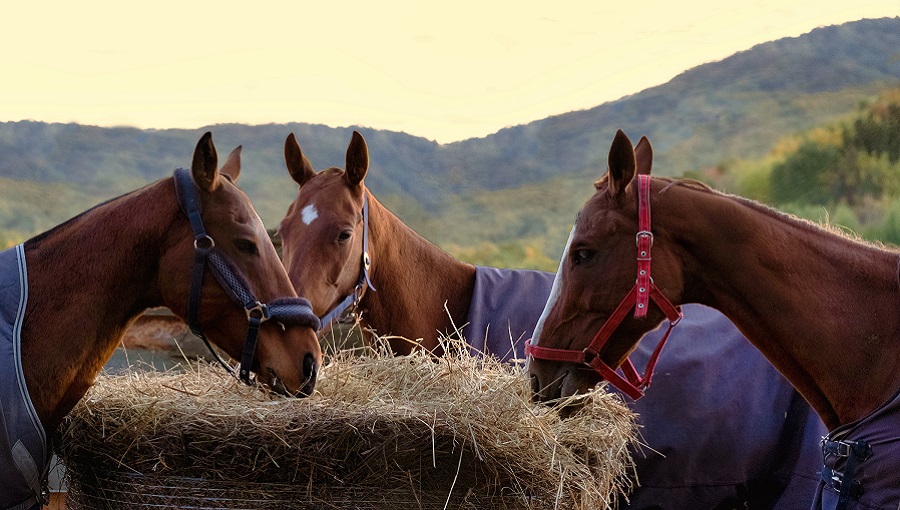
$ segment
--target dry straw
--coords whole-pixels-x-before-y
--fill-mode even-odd
[[[133,372],[115,376],[101,376],[61,429],[58,452],[66,465],[70,508],[220,508],[224,509],[345,508],[547,508],[600,509],[612,506],[617,494],[629,491],[632,466],[628,447],[635,438],[634,416],[617,396],[598,390],[580,398],[581,410],[564,420],[556,410],[532,403],[521,369],[459,350],[438,359],[422,353],[396,358],[381,350],[369,350],[363,355],[338,354],[325,366],[314,397],[292,400],[240,384],[215,366],[194,365],[185,373]]]

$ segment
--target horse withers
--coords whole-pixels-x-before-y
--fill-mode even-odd
[[[347,151],[347,169],[331,168],[316,172],[292,134],[285,142],[285,163],[300,191],[277,230],[283,241],[285,265],[299,293],[308,296],[325,323],[345,309],[357,310],[362,325],[390,338],[395,353],[402,354],[414,348],[436,349],[439,335],[461,328],[471,351],[515,362],[523,356],[524,337],[532,332],[550,293],[553,275],[547,272],[476,267],[455,259],[410,229],[380,203],[365,183],[369,157],[363,136],[354,132]],[[644,398],[632,403],[645,447],[633,450],[639,486],[619,506],[637,509],[659,508],[688,510],[747,505],[753,508],[791,508],[802,479],[809,492],[815,484],[818,440],[825,431],[816,415],[796,392],[723,315],[705,306],[687,305],[681,325],[672,334],[658,367],[657,386]],[[632,357],[646,364],[662,331],[654,331],[643,340]],[[752,384],[740,379],[752,377]]]
[[[898,252],[849,238],[743,198],[716,192],[698,182],[650,177],[649,168],[642,165],[644,139],[636,149],[620,130],[611,144],[607,172],[595,185],[596,191],[578,215],[554,285],[557,291],[551,296],[531,343],[529,369],[536,398],[547,401],[585,391],[614,371],[618,374],[610,378],[630,391],[644,385],[652,373],[652,362],[642,377],[627,360],[643,334],[662,323],[677,324],[679,303],[701,303],[722,311],[805,398],[831,431],[823,442],[824,465],[815,495],[808,496],[814,508],[897,508],[900,504],[900,477],[896,469],[900,451],[900,360],[898,300]]]
[[[48,438],[89,387],[118,344],[127,326],[148,307],[166,306],[233,358],[246,361],[241,370],[256,373],[256,380],[283,394],[303,396],[312,393],[322,358],[317,336],[318,322],[306,300],[298,298],[260,220],[246,195],[234,184],[240,172],[240,148],[234,150],[220,170],[210,133],[205,133],[196,146],[190,170],[177,170],[175,175],[99,205],[58,226],[0,254],[0,334],[5,362],[0,436],[0,508],[36,509],[47,495],[44,488],[50,457]]]

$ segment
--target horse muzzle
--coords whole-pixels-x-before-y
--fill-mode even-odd
[[[567,405],[566,401],[572,397],[589,391],[601,381],[600,377],[591,370],[569,363],[550,362],[532,359],[529,366],[532,400],[537,403],[545,403],[553,405]]]
[[[275,370],[270,367],[266,370],[267,373],[265,383],[270,389],[279,394],[290,397],[296,397],[300,398],[310,396],[314,391],[320,368],[319,362],[312,353],[305,353],[302,363],[300,382],[295,389],[291,389],[279,375]]]

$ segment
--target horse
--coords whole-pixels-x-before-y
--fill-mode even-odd
[[[493,268],[474,267],[454,258],[417,234],[383,206],[365,185],[369,157],[363,136],[354,131],[347,151],[346,170],[333,167],[317,172],[291,133],[284,148],[287,171],[299,187],[298,194],[278,227],[286,270],[299,293],[308,297],[324,325],[347,309],[358,309],[362,325],[384,335],[403,336],[387,338],[395,354],[405,354],[415,347],[440,352],[438,333],[453,332],[471,320],[481,325],[464,330],[463,337],[474,352],[513,361],[524,353],[521,332],[532,333],[550,293],[553,274],[536,271],[503,273]],[[817,443],[824,430],[817,416],[776,370],[758,353],[726,318],[713,309],[689,305],[682,327],[670,337],[668,356],[660,362],[659,372],[669,383],[634,404],[647,448],[634,450],[639,487],[620,506],[638,509],[660,508],[695,509],[748,503],[751,508],[767,508],[777,499],[781,508],[790,508],[804,484],[811,490],[816,484]],[[486,320],[490,329],[503,335],[501,339],[484,341]],[[651,357],[650,338],[639,346],[636,355]],[[500,303],[525,314],[512,318],[500,309]],[[754,386],[726,375],[739,374],[754,378]],[[744,419],[749,412],[765,413],[755,422]]]
[[[900,324],[899,253],[793,217],[748,199],[718,192],[696,181],[654,177],[641,165],[643,139],[636,149],[621,129],[611,142],[607,171],[595,184],[596,191],[577,215],[552,293],[529,345],[529,371],[535,398],[545,401],[580,393],[605,378],[623,386],[645,386],[652,374],[652,362],[641,377],[627,358],[644,333],[662,323],[677,329],[680,303],[700,303],[722,311],[806,399],[830,431],[822,443],[819,458],[822,478],[808,498],[813,508],[897,508],[900,503],[900,477],[895,470],[900,453]]]
[[[35,509],[47,500],[46,482],[51,450],[48,438],[87,390],[115,349],[127,327],[147,308],[164,305],[234,359],[243,361],[239,377],[249,383],[257,382],[285,395],[304,396],[313,392],[322,356],[317,334],[319,323],[306,300],[298,297],[259,218],[246,195],[234,184],[240,172],[240,146],[232,152],[219,170],[211,133],[205,133],[196,145],[190,170],[178,169],[174,175],[103,203],[0,254],[0,336],[6,369],[1,371],[3,392],[0,437],[0,509]]]
[[[393,352],[406,355],[415,349],[426,349],[437,354],[443,353],[442,336],[466,335],[482,353],[491,353],[505,359],[516,356],[511,340],[530,334],[545,301],[540,289],[530,302],[519,300],[515,309],[500,311],[503,303],[494,302],[486,305],[497,313],[468,317],[473,301],[486,294],[480,290],[487,287],[550,288],[552,273],[479,267],[457,260],[413,231],[381,204],[365,185],[364,178],[368,170],[368,148],[362,135],[354,131],[346,155],[346,170],[332,168],[316,172],[291,133],[285,142],[285,159],[290,175],[300,187],[300,192],[276,230],[282,241],[283,260],[295,289],[309,299],[324,325],[348,309],[359,311],[365,326],[386,337]]]

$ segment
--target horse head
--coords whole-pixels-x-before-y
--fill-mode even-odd
[[[309,395],[313,390],[322,355],[315,325],[286,313],[284,319],[273,313],[273,306],[291,306],[299,300],[264,226],[247,196],[235,184],[240,173],[241,147],[235,149],[221,168],[217,168],[217,155],[210,133],[205,133],[196,146],[187,184],[175,183],[183,213],[190,214],[184,203],[185,187],[192,187],[190,193],[200,205],[195,209],[201,218],[191,220],[181,212],[169,230],[169,241],[164,245],[159,268],[162,301],[177,314],[189,321],[193,312],[197,329],[231,357],[238,360],[252,360],[251,366],[241,368],[257,373],[257,379],[279,392],[292,395]],[[205,244],[226,267],[224,276],[211,270],[196,273],[198,247]],[[251,344],[250,325],[253,314],[257,312],[258,346],[247,358],[244,350]],[[199,221],[207,234],[201,239],[191,222]],[[201,260],[200,265],[211,266],[212,262]],[[256,303],[241,303],[249,298]]]
[[[607,173],[595,183],[595,192],[578,214],[561,260],[551,294],[530,342],[530,357],[528,367],[535,399],[541,401],[552,401],[587,391],[603,379],[614,380],[616,369],[630,367],[628,357],[642,336],[668,316],[676,322],[677,311],[670,305],[661,306],[650,292],[651,287],[661,289],[661,294],[673,298],[680,297],[682,272],[662,232],[656,231],[652,279],[649,270],[650,247],[654,243],[652,234],[643,232],[639,218],[638,175],[645,175],[649,194],[652,148],[646,138],[642,138],[636,148],[621,130],[616,133],[609,152]],[[633,396],[640,396],[640,376],[629,376],[625,386],[635,386]],[[636,273],[644,271],[649,285],[636,285]],[[638,288],[651,296],[649,301],[634,301]],[[636,262],[643,254],[648,267],[635,269]],[[641,313],[630,314],[630,310],[639,308]],[[646,214],[649,222],[649,205]]]
[[[299,187],[299,192],[278,228],[278,234],[283,240],[283,260],[291,281],[298,292],[309,299],[316,314],[321,317],[345,303],[359,300],[367,286],[369,257],[364,251],[368,227],[364,215],[367,191],[364,182],[369,163],[368,149],[363,136],[354,130],[346,155],[346,170],[333,167],[317,173],[303,153],[294,135],[290,133],[285,144],[285,159],[288,172]],[[325,318],[322,325],[329,321]]]

